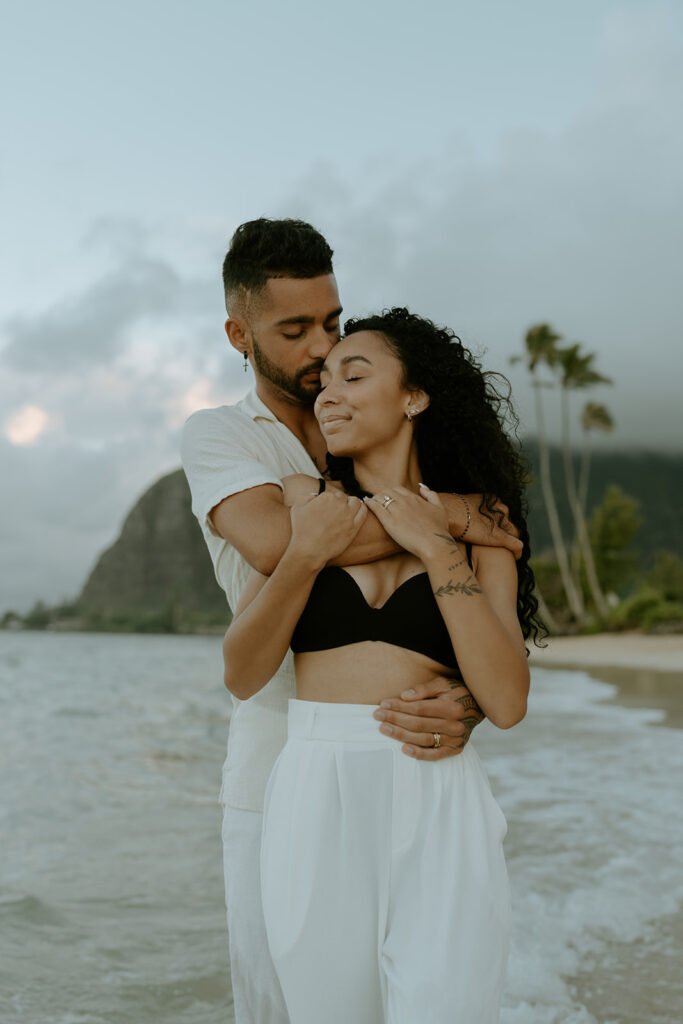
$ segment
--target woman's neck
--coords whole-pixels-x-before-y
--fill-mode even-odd
[[[403,486],[414,492],[418,492],[418,485],[422,478],[418,462],[416,446],[412,443],[408,449],[395,447],[391,450],[374,450],[354,457],[354,475],[361,489],[371,494],[375,494],[389,487]]]

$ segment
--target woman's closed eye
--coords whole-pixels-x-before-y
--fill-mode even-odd
[[[343,379],[346,383],[355,381],[363,379],[364,378],[358,377],[351,377]],[[328,386],[325,384],[321,384],[320,389],[321,393]]]

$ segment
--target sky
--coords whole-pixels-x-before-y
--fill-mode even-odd
[[[344,3],[206,0],[59,0],[0,0],[0,283],[0,611],[75,596],[100,551],[114,540],[128,510],[150,483],[178,466],[182,422],[194,409],[236,401],[252,383],[225,339],[220,267],[231,236],[240,222],[262,215],[304,217],[323,231],[333,247],[341,298],[349,315],[399,303],[452,327],[488,368],[508,373],[524,433],[534,433],[532,394],[523,367],[509,365],[530,326],[543,321],[596,355],[596,368],[614,382],[587,395],[609,406],[617,427],[601,444],[673,452],[683,448],[679,407],[683,364],[680,301],[683,156],[683,6],[674,0],[577,0],[567,5],[539,0],[422,0],[348,0]],[[548,392],[550,428],[557,434],[557,421]],[[575,398],[576,425],[586,395]]]

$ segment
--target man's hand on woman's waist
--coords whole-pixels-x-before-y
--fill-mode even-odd
[[[467,688],[462,681],[445,677],[436,677],[428,682],[415,684],[413,688],[402,693],[401,697],[384,700],[372,715],[381,722],[380,731],[403,743],[402,752],[417,759],[437,760],[458,754],[464,749],[472,731],[485,717]],[[439,746],[436,745],[435,734],[439,736]]]

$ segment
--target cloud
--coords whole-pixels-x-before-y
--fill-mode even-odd
[[[619,426],[609,444],[680,447],[678,381],[683,375],[683,354],[680,349],[679,271],[683,213],[679,195],[683,169],[683,142],[678,98],[683,90],[683,52],[666,6],[634,14],[616,14],[606,21],[599,55],[597,85],[591,100],[574,120],[555,134],[521,128],[502,139],[496,154],[483,156],[453,136],[429,153],[409,153],[403,162],[376,162],[363,170],[355,184],[330,165],[320,165],[282,202],[280,210],[308,217],[332,239],[345,311],[355,313],[399,303],[454,327],[490,367],[509,372],[524,425],[532,431],[534,424],[530,393],[522,370],[509,370],[508,356],[520,351],[525,330],[533,323],[549,320],[569,341],[578,340],[597,355],[601,371],[615,380],[615,387],[594,393],[612,408]]]
[[[153,480],[179,465],[179,431],[187,415],[198,407],[236,400],[246,387],[223,331],[220,293],[206,301],[213,282],[183,272],[153,251],[162,244],[145,226],[128,221],[98,223],[85,242],[90,251],[103,250],[109,266],[70,300],[5,324],[6,345],[0,351],[0,407],[9,411],[0,445],[0,474],[4,482],[0,552],[0,607],[28,607],[38,596],[51,601],[76,594],[100,550],[112,542],[127,510]]]
[[[27,403],[19,409],[8,418],[5,425],[5,434],[13,445],[24,445],[33,444],[48,427],[50,423],[50,417],[41,407]]]

